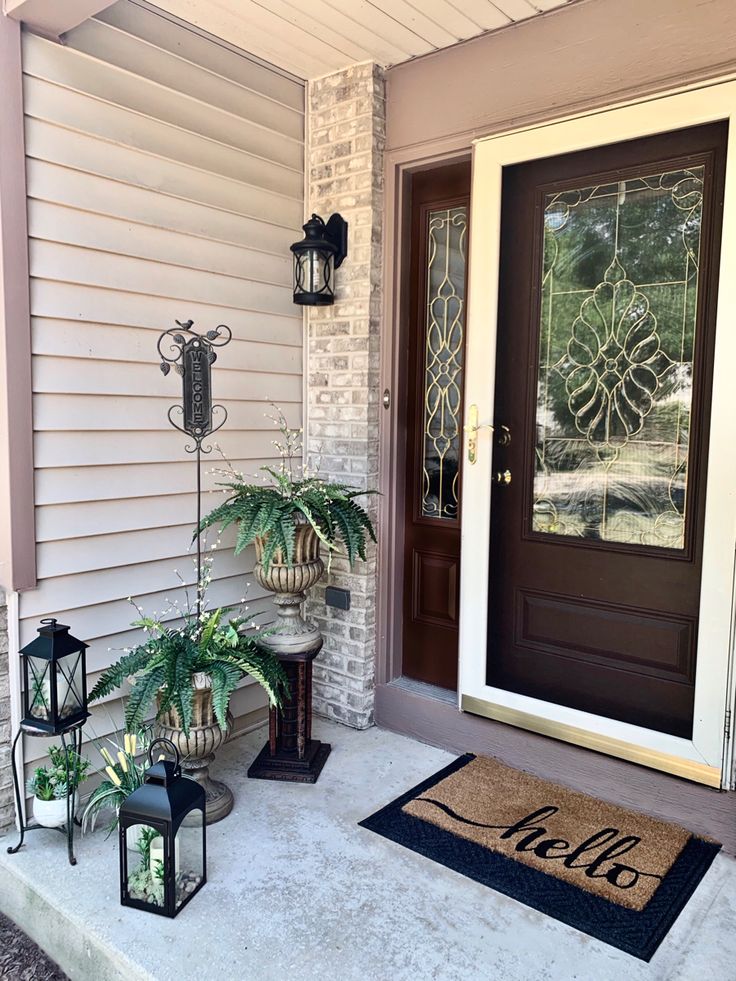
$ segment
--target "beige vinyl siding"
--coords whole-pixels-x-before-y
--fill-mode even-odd
[[[196,511],[194,459],[183,450],[187,439],[168,425],[167,410],[181,395],[180,376],[160,374],[156,345],[160,331],[190,317],[202,331],[226,322],[234,337],[213,368],[214,399],[227,407],[229,420],[214,440],[237,469],[250,473],[275,458],[268,400],[281,404],[292,424],[300,424],[302,401],[302,321],[291,301],[291,268],[288,249],[303,219],[303,85],[284,75],[124,0],[71,32],[63,46],[27,33],[23,43],[32,318],[35,487],[38,587],[20,596],[21,644],[33,639],[40,617],[54,615],[89,643],[88,668],[90,686],[122,648],[133,645],[131,593],[149,613],[184,597],[175,569],[191,584],[195,579],[190,539]],[[271,602],[250,577],[254,560],[252,549],[235,558],[229,532],[215,555],[212,605],[237,604],[247,590],[249,613],[267,613]],[[262,719],[265,699],[256,685],[246,683],[233,700],[238,729]],[[113,695],[94,708],[86,736],[105,736],[121,725],[122,701]],[[212,469],[223,464],[217,450],[205,460],[205,509],[220,499]],[[26,740],[26,770],[44,756],[46,741]]]

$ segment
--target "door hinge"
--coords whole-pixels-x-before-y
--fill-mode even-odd
[[[731,735],[731,724],[732,714],[731,709],[727,709],[725,713],[724,733],[726,740],[730,739]]]

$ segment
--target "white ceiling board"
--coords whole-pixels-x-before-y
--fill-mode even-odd
[[[571,0],[403,0],[279,0],[156,0],[154,6],[195,26],[300,78],[311,79],[339,70],[359,61],[373,60],[384,66],[394,65],[564,5]]]

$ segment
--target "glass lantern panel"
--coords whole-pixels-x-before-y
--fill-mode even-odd
[[[175,905],[177,909],[195,892],[202,882],[204,873],[204,857],[203,812],[198,809],[190,812],[184,820],[177,833],[175,841]]]
[[[83,695],[84,685],[82,661],[82,651],[77,651],[57,661],[57,693],[58,719],[63,720],[78,714],[84,708]]]
[[[311,249],[297,256],[296,261],[296,283],[299,291],[311,293],[332,292],[332,272],[334,261],[334,256]]]
[[[27,694],[28,716],[41,722],[49,722],[51,718],[51,661],[43,658],[27,656],[28,670],[28,690]]]
[[[126,828],[126,860],[125,864],[128,898],[160,909],[165,906],[166,891],[165,883],[164,840],[159,829],[147,824],[133,824]]]

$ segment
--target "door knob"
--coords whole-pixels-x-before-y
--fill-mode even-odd
[[[512,480],[512,475],[509,469],[502,472],[496,472],[495,477],[495,482],[500,485],[505,486],[510,485]]]

